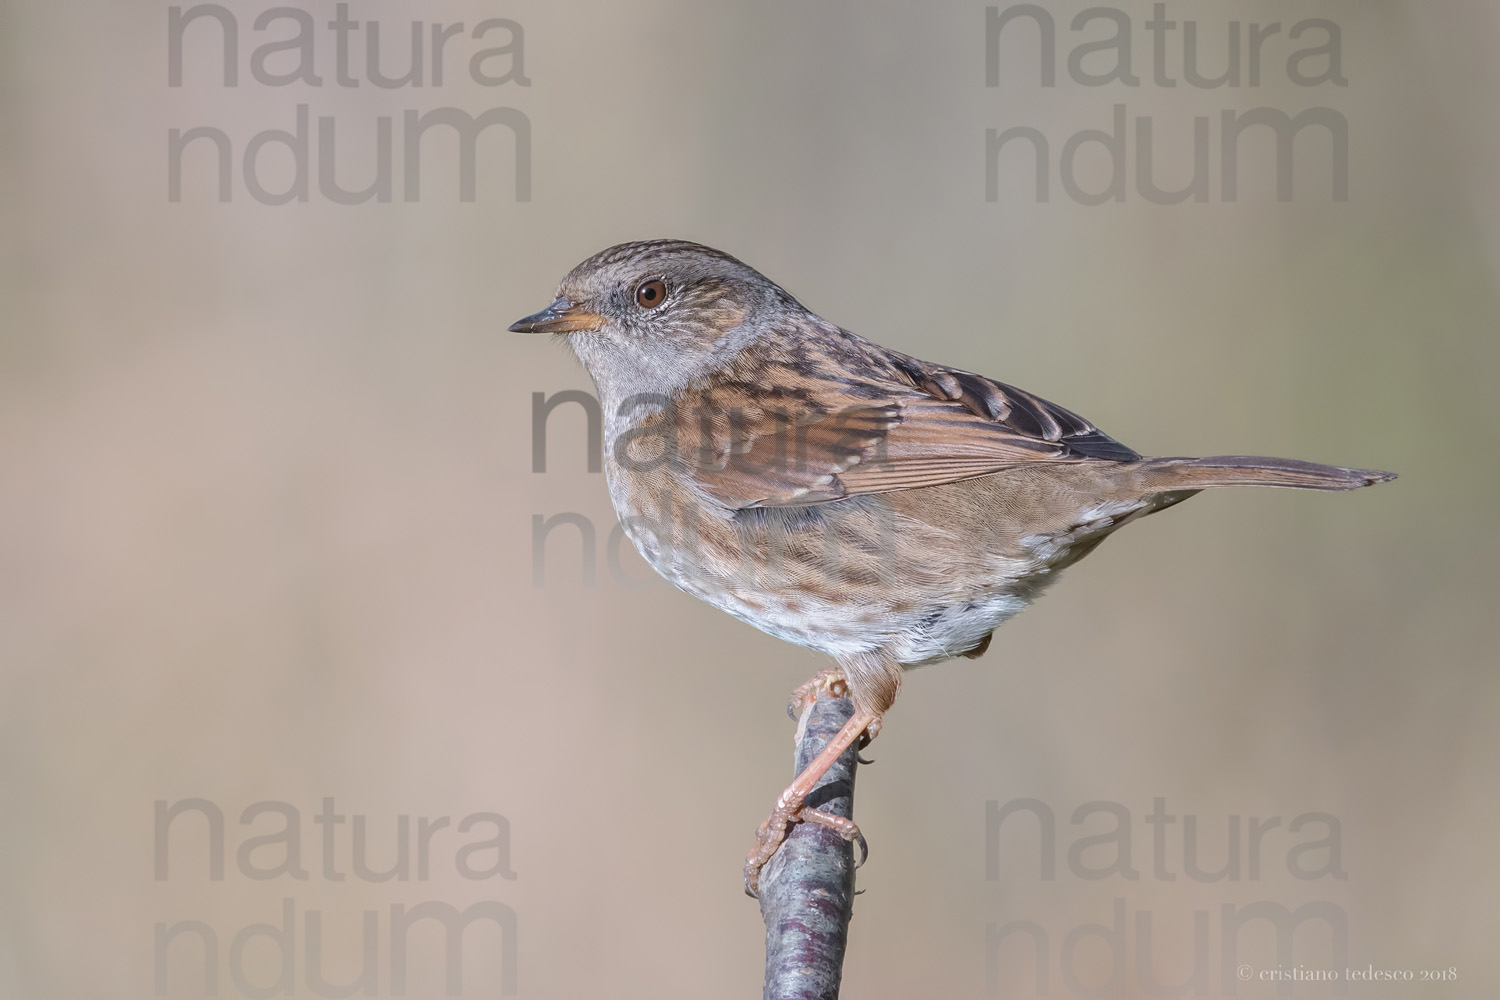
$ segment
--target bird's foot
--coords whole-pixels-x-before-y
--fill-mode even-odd
[[[794,825],[800,822],[811,822],[831,829],[845,840],[858,845],[859,855],[855,863],[856,868],[863,865],[868,855],[867,841],[853,820],[804,805],[796,808],[785,808],[779,801],[771,816],[758,828],[755,845],[747,859],[744,873],[746,893],[753,898],[758,898],[760,872],[783,843]]]
[[[858,844],[860,856],[856,866],[862,864],[867,854],[867,845],[856,824],[851,820],[805,805],[806,799],[839,756],[872,725],[878,723],[878,717],[862,712],[855,714],[781,795],[770,815],[758,828],[755,845],[747,858],[744,874],[746,893],[757,898],[760,872],[786,839],[792,827],[798,822],[813,822],[833,830],[847,841]]]
[[[842,668],[832,667],[819,672],[792,692],[787,708],[788,716],[799,723],[797,739],[800,743],[808,709],[822,696],[837,698],[851,697],[851,689]],[[863,750],[874,740],[881,728],[882,716],[876,716],[861,736],[858,749]],[[860,763],[872,763],[861,758]]]
[[[833,667],[821,671],[792,691],[787,708],[788,715],[795,721],[801,721],[808,707],[823,695],[835,698],[849,697],[850,693],[848,682],[841,668]]]

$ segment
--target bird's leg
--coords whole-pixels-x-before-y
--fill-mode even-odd
[[[860,843],[863,849],[863,838],[854,822],[804,805],[806,799],[823,776],[839,757],[868,727],[878,722],[879,717],[866,711],[857,711],[839,732],[780,795],[769,817],[758,828],[755,845],[748,857],[745,868],[745,882],[747,894],[757,896],[760,871],[784,841],[792,825],[804,821],[815,822],[832,829],[848,841]]]
[[[893,705],[901,684],[901,667],[889,653],[877,650],[841,657],[837,668],[822,671],[793,692],[793,703],[799,710],[798,744],[803,737],[810,713],[808,704],[824,693],[837,697],[850,697],[856,711],[838,733],[781,794],[769,818],[758,828],[755,846],[746,861],[745,880],[747,894],[757,896],[759,872],[785,840],[793,823],[811,821],[832,829],[846,840],[859,844],[862,864],[867,846],[855,822],[805,805],[805,799],[842,753],[863,735],[863,747],[879,730],[883,715]]]

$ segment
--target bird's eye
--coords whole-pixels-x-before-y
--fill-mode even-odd
[[[660,305],[666,299],[666,287],[663,281],[655,278],[644,282],[637,288],[635,296],[637,304],[642,308],[648,310],[653,309]]]

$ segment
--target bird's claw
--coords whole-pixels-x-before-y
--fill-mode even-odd
[[[854,864],[855,869],[861,868],[868,858],[868,842],[853,820],[809,806],[785,807],[779,804],[757,830],[756,844],[747,859],[744,874],[745,891],[751,898],[758,898],[758,887],[760,872],[785,841],[792,827],[801,822],[812,822],[832,830],[842,838],[858,847],[858,857]]]
[[[789,717],[794,721],[799,721],[809,705],[817,701],[819,696],[825,694],[835,698],[850,697],[850,691],[847,679],[839,667],[825,669],[794,689],[788,703],[787,709]]]

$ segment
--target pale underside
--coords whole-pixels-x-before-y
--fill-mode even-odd
[[[1064,567],[1078,560],[1120,525],[1182,498],[1180,494],[1143,494],[1127,463],[1111,481],[1113,496],[1101,499],[1099,471],[1080,463],[1037,463],[957,482],[807,505],[726,509],[709,500],[684,506],[680,498],[695,496],[680,470],[666,466],[646,472],[623,468],[612,459],[606,466],[617,509],[633,509],[638,514],[621,519],[625,531],[649,565],[680,589],[772,635],[841,658],[877,651],[906,667],[935,662],[975,649],[994,629],[1032,602]]]

